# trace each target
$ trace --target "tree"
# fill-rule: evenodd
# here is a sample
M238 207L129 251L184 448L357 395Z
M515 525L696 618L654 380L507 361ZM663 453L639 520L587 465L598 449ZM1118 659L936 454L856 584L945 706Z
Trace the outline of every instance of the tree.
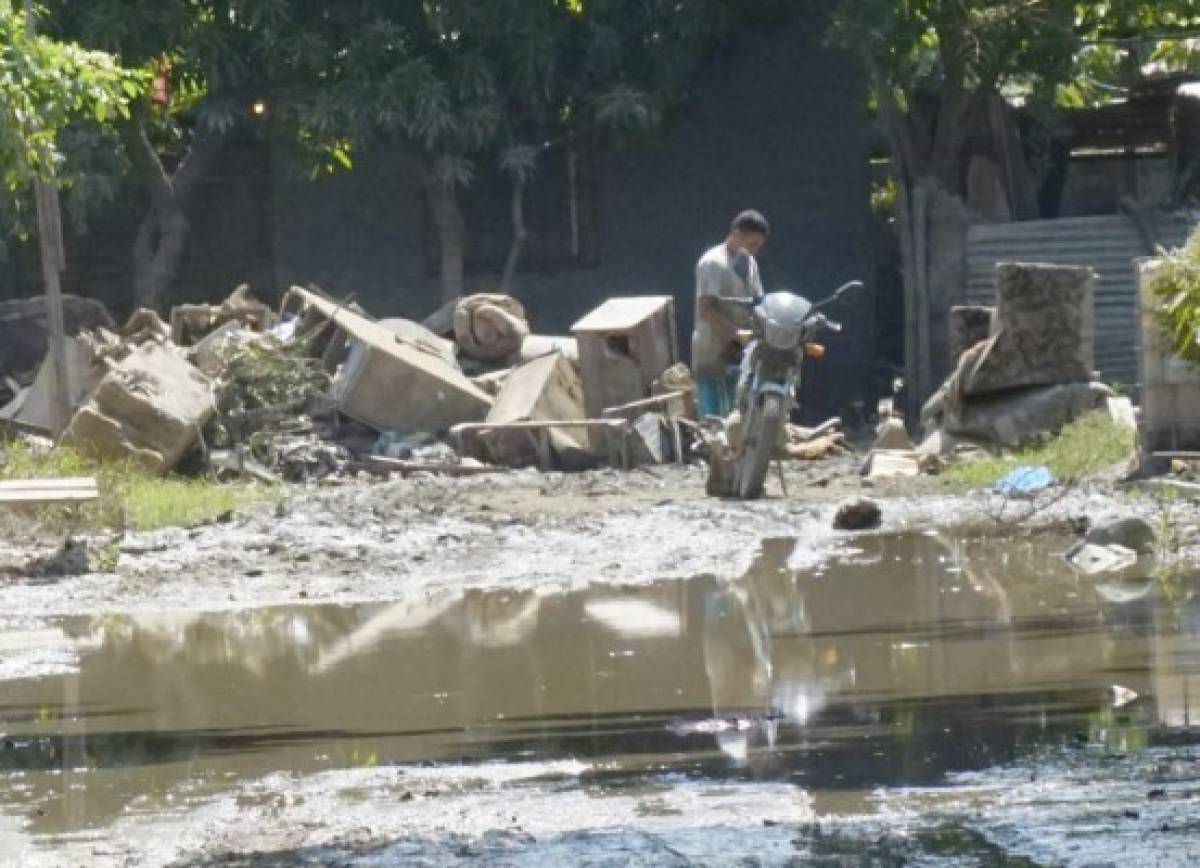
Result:
M112 56L96 51L87 51L72 43L57 41L47 36L32 36L27 32L25 16L0 2L0 184L7 195L3 197L6 211L3 222L18 235L24 235L32 224L30 189L35 177L69 187L79 179L74 166L65 159L64 140L86 128L93 134L130 115L130 104L140 93L143 83L141 76L119 66Z
M905 287L906 379L912 416L933 387L931 309L956 297L965 275L943 252L962 244L967 220L964 199L968 170L965 145L973 117L983 116L1005 159L1010 203L1018 216L1032 217L1035 206L1028 169L1012 127L1007 97L1018 93L1026 103L1053 107L1063 86L1079 80L1081 49L1097 40L1177 33L1200 25L1192 0L1113 0L1103 3L1078 3L1073 0L839 0L832 34L841 45L858 52L868 73L874 102L889 146L897 188L897 218Z
M680 95L698 59L730 16L721 0L702 0L685 8L668 0L587 0L451 0L422 4L388 4L351 0L332 5L314 0L291 2L288 22L272 38L271 68L277 71L277 110L332 171L349 166L352 151L383 145L421 179L440 242L442 296L451 300L462 293L467 231L459 200L485 161L499 166L512 180L513 242L502 282L511 286L525 238L523 208L524 190L547 147L579 137L654 127Z
M118 127L128 165L144 185L150 201L132 249L134 300L139 307L164 308L176 278L188 236L187 208L238 119L250 116L255 97L255 79L261 75L260 32L286 12L286 0L158 0L154 3L128 3L121 0L91 0L87 4L51 0L45 23L57 33L112 52L126 66L156 77L157 102L140 101Z

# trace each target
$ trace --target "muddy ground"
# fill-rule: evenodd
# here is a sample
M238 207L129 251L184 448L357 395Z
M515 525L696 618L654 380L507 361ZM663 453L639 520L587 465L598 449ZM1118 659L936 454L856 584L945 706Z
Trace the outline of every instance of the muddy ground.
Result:
M290 491L288 502L201 527L125 535L116 573L45 579L20 577L18 568L52 542L9 538L0 547L5 602L0 610L0 863L39 866L514 865L1183 865L1200 858L1200 784L1189 690L1200 689L1200 605L1189 565L1200 561L1200 510L1103 481L1027 501L953 492L938 478L864 486L849 458L789 468L786 496L772 479L767 498L751 504L707 499L698 467L564 475L517 473L460 480L426 477ZM1114 513L1143 515L1159 528L1176 577L1169 586L1094 588L1075 577L1060 557L1084 522ZM883 529L867 536L832 529L839 505L867 495L882 506Z
M210 609L304 602L340 603L390 600L400 593L451 587L569 587L582 581L626 583L707 574L730 579L744 573L765 538L795 538L793 568L819 563L848 537L833 529L833 516L842 504L867 496L882 506L884 531L960 528L1001 535L1087 521L1109 514L1139 514L1156 524L1170 521L1172 553L1186 559L1200 556L1200 510L1185 498L1165 500L1100 480L1024 500L981 492L955 493L938 477L863 483L852 455L829 461L788 467L786 496L773 476L765 499L750 503L706 497L701 467L660 467L625 473L542 474L533 471L460 479L430 476L289 490L284 505L257 509L207 526L125 534L116 573L47 579L23 579L18 573L32 558L52 554L57 540L10 531L0 545L6 611L10 615L170 609ZM100 535L89 540L93 554L112 541Z

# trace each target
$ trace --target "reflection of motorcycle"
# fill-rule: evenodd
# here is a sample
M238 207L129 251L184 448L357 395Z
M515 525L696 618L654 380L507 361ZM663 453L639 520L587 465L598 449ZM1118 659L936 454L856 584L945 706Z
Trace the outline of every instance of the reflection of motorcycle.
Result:
M740 437L736 438L734 462L729 494L742 499L754 499L762 494L770 459L782 439L800 381L802 362L805 356L820 357L825 349L812 341L821 330L840 331L840 325L825 318L819 309L835 302L848 290L862 287L861 282L853 281L844 285L825 301L815 305L803 297L787 292L773 292L755 300L738 300L733 302L750 311L751 328L742 335L750 341L738 390L738 411L741 417Z

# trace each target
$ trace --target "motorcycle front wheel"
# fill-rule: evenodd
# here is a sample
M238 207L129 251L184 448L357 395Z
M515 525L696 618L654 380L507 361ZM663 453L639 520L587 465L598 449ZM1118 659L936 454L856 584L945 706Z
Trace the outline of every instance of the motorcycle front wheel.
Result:
M742 499L754 499L761 496L772 455L780 438L782 428L786 420L785 403L782 396L775 394L762 395L759 407L752 409L746 422L735 476L737 496Z

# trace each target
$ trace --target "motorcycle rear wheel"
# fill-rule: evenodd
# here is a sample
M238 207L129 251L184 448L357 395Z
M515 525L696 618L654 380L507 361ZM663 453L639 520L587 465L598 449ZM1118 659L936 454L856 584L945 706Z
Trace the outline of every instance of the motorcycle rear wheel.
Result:
M785 422L785 403L782 396L774 394L762 395L760 406L753 410L744 430L742 446L737 463L735 490L739 499L756 499L762 495L771 457L780 438L782 427Z

